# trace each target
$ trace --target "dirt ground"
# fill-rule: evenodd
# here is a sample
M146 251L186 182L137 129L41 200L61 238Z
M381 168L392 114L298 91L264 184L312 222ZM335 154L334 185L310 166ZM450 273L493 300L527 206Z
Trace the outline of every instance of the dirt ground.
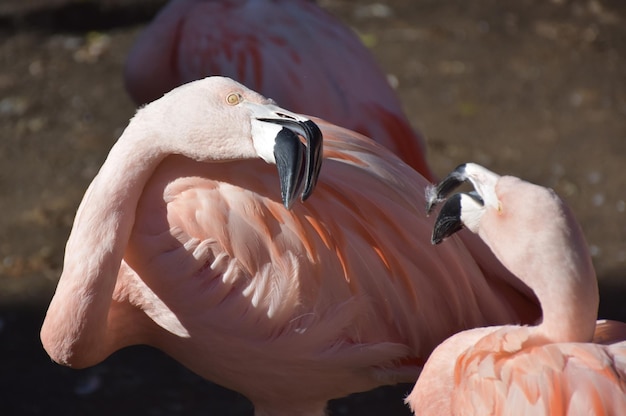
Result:
M390 76L412 122L426 137L431 165L440 176L464 161L480 162L498 172L513 174L554 188L573 206L590 244L601 287L600 317L626 320L626 28L626 5L620 0L522 0L514 2L491 0L403 0L373 1L322 0L321 4L356 30ZM190 415L250 415L251 405L236 394L200 379L160 353L143 346L122 351L95 368L75 372L51 363L40 344L37 332L61 270L64 245L80 198L135 108L123 90L121 73L125 56L137 33L163 3L156 0L3 0L0 7L0 213L0 348L0 413L4 415L81 414ZM332 402L331 415L407 414L401 402L408 386L381 389Z

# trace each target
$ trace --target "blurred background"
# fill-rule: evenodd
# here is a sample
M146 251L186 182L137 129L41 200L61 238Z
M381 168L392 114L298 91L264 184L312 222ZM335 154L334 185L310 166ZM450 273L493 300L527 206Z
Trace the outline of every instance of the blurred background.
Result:
M516 2L448 0L320 0L319 4L355 30L377 58L402 101L412 125L426 137L429 163L438 175L443 175L460 163L473 160L499 173L509 173L555 189L575 209L591 248L601 288L600 317L626 320L626 4L621 0L521 0ZM136 108L123 90L122 70L125 57L137 34L165 2L161 0L2 0L0 7L0 295L0 412L5 415L74 414L197 415L252 415L252 408L245 398L200 379L154 349L135 347L117 353L101 365L87 370L70 370L52 363L41 347L38 331L62 267L64 246L81 196ZM401 403L410 386L384 388L331 402L331 415L408 414Z

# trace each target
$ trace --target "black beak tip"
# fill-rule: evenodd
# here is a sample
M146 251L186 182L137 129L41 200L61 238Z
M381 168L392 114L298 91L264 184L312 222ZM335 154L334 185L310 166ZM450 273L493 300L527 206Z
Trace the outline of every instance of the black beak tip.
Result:
M466 164L461 164L436 185L429 185L426 189L426 199L427 203L426 208L427 214L430 214L435 206L442 201L453 191L457 188L464 182L467 180L466 171Z
M297 135L285 126L278 134L275 140L274 151L274 156L280 182L281 194L282 201L285 208L290 209L301 190L303 185L304 146L300 141Z
M321 131L317 125L311 120L308 120L301 124L305 133L306 145L306 164L304 189L302 195L302 201L304 201L310 197L317 183L321 168L323 157L323 136Z
M303 121L286 118L271 119L267 117L259 120L278 124L283 126L276 138L274 149L274 155L280 178L282 202L286 209L290 209L299 194L303 202L310 197L316 185L321 170L323 138L320 128L311 120ZM306 145L300 141L299 134L305 139Z
M287 210L291 210L292 206L293 206L294 199L291 199L285 195L283 195L282 198L283 205Z
M459 231L464 227L461 218L461 194L455 194L446 201L442 207L435 221L431 241L432 245L437 245L447 238Z
M436 245L440 244L443 240L444 239L437 238L433 235L431 238L431 243L432 245Z

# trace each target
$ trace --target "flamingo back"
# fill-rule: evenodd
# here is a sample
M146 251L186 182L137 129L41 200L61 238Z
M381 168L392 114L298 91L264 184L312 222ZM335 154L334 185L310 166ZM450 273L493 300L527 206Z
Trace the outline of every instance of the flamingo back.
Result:
M545 344L531 335L534 329L527 327L508 327L496 330L469 348L458 358L455 373L455 384L452 402L452 413L462 415L492 414L505 415L597 415L622 414L626 408L626 341L608 345L589 343L559 343Z

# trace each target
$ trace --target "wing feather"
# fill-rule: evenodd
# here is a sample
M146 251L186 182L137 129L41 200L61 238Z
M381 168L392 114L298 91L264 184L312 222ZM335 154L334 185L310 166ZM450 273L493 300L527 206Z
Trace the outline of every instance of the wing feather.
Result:
M453 413L473 415L486 414L511 415L589 415L622 414L626 409L626 374L618 362L626 357L626 342L608 346L589 343L564 343L530 346L529 329L509 327L493 331L463 353L457 362L456 388L453 394ZM504 335L514 336L527 345L516 350L503 351Z

